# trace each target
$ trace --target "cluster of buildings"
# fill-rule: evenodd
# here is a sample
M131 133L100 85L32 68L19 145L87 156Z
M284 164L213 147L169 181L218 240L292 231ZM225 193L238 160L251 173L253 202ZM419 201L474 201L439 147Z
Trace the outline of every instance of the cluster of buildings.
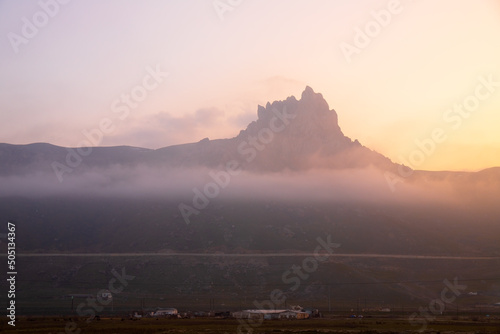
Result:
M233 312L232 315L234 318L241 319L254 319L252 318L269 320L274 319L308 319L312 315L304 310L297 310L293 309L289 310L281 309L283 310L268 310L254 309L252 310L245 310L237 312Z
M179 313L177 309L173 308L159 308L154 311L151 311L143 314L142 312L135 312L132 314L132 318L153 317L159 318L160 317L181 318L203 316L222 317L226 318L231 317L238 319L263 319L267 320L276 319L306 319L320 317L321 315L317 309L304 309L299 306L294 306L288 309L275 309L271 310L263 309L252 309L233 312L193 312Z

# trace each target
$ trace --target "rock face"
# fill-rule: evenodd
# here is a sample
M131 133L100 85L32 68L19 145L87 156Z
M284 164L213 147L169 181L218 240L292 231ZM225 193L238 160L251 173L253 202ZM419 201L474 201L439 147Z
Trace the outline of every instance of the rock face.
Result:
M258 106L257 113L258 119L249 124L246 129L241 131L237 137L229 139L215 140L202 139L199 143L173 146L157 150L162 156L161 160L165 163L175 166L205 166L213 168L223 167L228 161L237 160L243 169L259 172L276 172L286 170L304 170L314 168L330 168L334 169L357 168L372 166L385 170L395 171L397 166L381 154L372 151L360 144L357 140L353 141L343 134L338 124L338 119L336 111L331 109L321 94L314 92L312 88L306 87L299 100L292 96L283 101L268 102L265 107Z
M248 142L250 147L260 151L256 157L257 164L261 167L267 162L279 168L297 168L304 164L312 156L318 154L332 154L346 148L350 141L341 131L338 124L336 111L329 109L328 105L321 95L314 93L311 88L307 87L299 101L293 96L283 101L276 101L272 103L267 103L266 107L258 106L258 120L250 124L236 139L243 143ZM244 144L240 144L239 149L240 153L249 151ZM246 153L247 157L251 157L250 153Z
M338 124L338 119L336 111L329 108L328 104L320 94L313 91L311 87L306 87L299 100L292 96L283 101L276 101L272 103L267 103L266 107L258 106L258 120L253 122L234 139L237 143L237 152L247 161L246 168L253 170L270 170L277 171L285 169L305 169L317 167L326 168L343 168L364 167L372 165L385 169L393 169L394 165L385 157L364 147L343 134Z
M170 146L156 150L143 149L130 147L105 147L93 148L91 154L84 156L78 164L78 168L72 168L72 173L96 167L103 168L117 164L130 166L141 165L172 167L201 167L218 168L226 165L227 161L236 160L243 169L261 172L292 170L304 170L312 168L328 168L337 169L366 167L371 165L384 170L394 170L398 167L381 154L372 151L344 135L339 127L337 113L329 107L322 95L314 92L312 88L306 87L299 100L292 96L283 101L268 102L265 107L259 105L257 111L258 119L252 122L236 138L212 140L206 138L196 143ZM0 167L0 174L5 175L35 173L52 170L52 163L57 162L62 164L77 160L75 150L44 144L18 145L0 144L0 156L2 160ZM68 157L70 150L72 156Z

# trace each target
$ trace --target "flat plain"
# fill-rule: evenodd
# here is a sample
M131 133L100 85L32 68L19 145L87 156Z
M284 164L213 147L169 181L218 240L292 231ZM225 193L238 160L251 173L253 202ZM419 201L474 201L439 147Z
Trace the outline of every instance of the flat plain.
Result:
M500 333L500 314L487 316L467 315L458 317L450 316L439 317L427 324L425 330L419 325L411 325L407 317L384 317L368 316L362 319L352 319L341 317L301 320L266 320L253 326L241 326L241 333L277 333L281 334L302 333L397 333L492 333ZM0 332L5 333L28 333L43 334L76 333L142 333L155 334L178 333L188 334L203 333L238 333L238 328L242 324L241 320L233 319L202 318L186 319L145 318L138 320L116 317L87 322L86 318L66 317L19 317L16 322L16 327L8 326L5 321L0 324ZM69 330L64 331L67 325Z

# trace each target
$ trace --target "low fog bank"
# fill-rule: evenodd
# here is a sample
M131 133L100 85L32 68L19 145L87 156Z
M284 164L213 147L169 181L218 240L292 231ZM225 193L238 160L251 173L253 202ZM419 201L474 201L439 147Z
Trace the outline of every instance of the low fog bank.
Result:
M288 171L277 173L256 173L239 170L230 165L223 169L172 169L141 166L132 168L115 165L105 169L94 169L77 174L68 174L61 183L54 175L41 173L22 176L0 177L0 197L16 197L79 196L129 198L148 196L170 199L189 199L199 195L211 199L216 198L220 200L254 198L276 200L315 201L351 201L399 203L423 203L430 202L454 205L466 201L484 204L495 203L494 199L500 194L499 182L483 181L470 178L428 177L396 178L375 168L333 170L318 169L301 172Z
M37 251L116 252L173 250L186 252L259 250L268 251L294 249L307 251L314 249L317 236L334 235L343 252L411 254L498 254L499 214L496 195L485 208L482 196L491 197L491 193L481 195L475 183L468 184L468 192L458 187L455 180L443 178L419 180L419 178L399 180L392 189L385 173L373 168L362 169L291 171L261 174L231 169L169 169L145 167L132 168L116 165L111 168L93 170L70 175L60 184L52 175L40 174L23 178L15 177L1 179L0 213L8 219L19 223L20 249Z

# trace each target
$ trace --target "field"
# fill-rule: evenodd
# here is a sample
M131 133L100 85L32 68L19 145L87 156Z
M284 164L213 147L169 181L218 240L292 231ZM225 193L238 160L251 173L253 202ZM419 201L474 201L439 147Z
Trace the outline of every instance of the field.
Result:
M16 328L8 326L4 310L0 327L1 333L143 333L237 333L239 325L244 333L282 333L414 333L425 327L426 332L457 333L500 333L500 307L494 305L499 301L499 259L428 258L332 256L300 280L295 291L289 278L283 281L283 276L293 265L303 265L306 254L257 256L232 256L174 255L170 254L144 255L43 255L31 256L23 254L18 257L19 274L16 284ZM145 318L131 321L129 315L135 311L147 313L159 308L176 307L180 312L235 311L254 308L267 308L274 289L281 289L286 295L285 303L273 305L277 308L286 308L295 305L319 310L325 317L320 319L285 321L267 320L257 327L237 320L199 317L187 319L159 319ZM112 302L100 302L95 299L99 291L110 287L121 288L116 279L118 273L127 277L126 284L113 295ZM411 315L423 308L430 309L431 305L438 309L440 300L446 300L442 313L427 322L421 315L410 323ZM450 284L461 287L456 296L449 290ZM100 320L86 322L92 314L100 315ZM7 291L6 279L0 285L1 291ZM362 314L364 318L348 318L355 314Z
M204 333L237 333L241 324L238 320L232 319L199 318L193 319L163 319L145 318L138 320L131 320L127 318L102 318L99 322L95 320L87 323L85 319L54 317L22 317L17 320L15 329L4 322L0 325L0 332L5 333L20 333L18 332L41 334L78 333L146 333L152 334L175 333L191 334ZM350 319L342 317L302 320L266 320L262 324L256 323L254 327L240 327L242 333L250 333L252 328L254 333L279 333L284 334L297 333L418 333L422 327L409 324L408 318L368 317L361 319ZM471 316L451 317L447 316L438 318L427 324L424 332L431 333L500 333L500 317ZM68 331L64 332L67 325Z
M121 292L113 294L113 303L103 305L103 313L121 312L125 314L142 309L153 311L157 308L174 307L180 310L199 311L234 311L256 307L255 301L261 302L270 299L270 294L275 288L285 291L287 305L300 305L306 308L314 308L347 316L353 310L388 308L394 311L410 313L422 306L427 306L431 300L438 298L446 285L443 281L457 281L466 287L455 300L448 304L446 312L460 313L475 312L500 301L498 278L500 275L498 261L455 260L338 258L334 257L323 263L305 279L300 280L298 288L292 292L293 283L281 281L283 275L292 265L301 265L306 255L289 257L211 258L187 256L181 258L165 256L83 257L32 257L20 256L18 265L20 274L17 278L16 307L19 315L37 316L64 315L77 315L76 310L80 304L86 303L86 297L76 297L72 301L70 295L95 296L98 291L108 288L118 271L132 276ZM6 281L2 280L0 286L2 291L7 291Z

